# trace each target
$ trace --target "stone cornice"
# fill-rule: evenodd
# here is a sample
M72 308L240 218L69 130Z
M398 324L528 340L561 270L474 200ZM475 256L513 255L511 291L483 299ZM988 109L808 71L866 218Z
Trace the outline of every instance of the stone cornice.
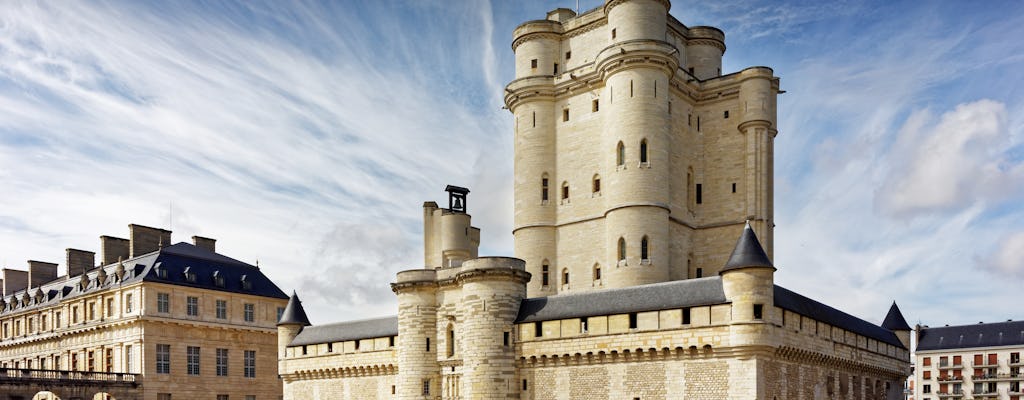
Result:
M561 34L553 32L534 32L532 33L528 33L516 38L512 45L512 50L515 51L519 45L527 41L543 39L560 40L562 36Z
M778 358L803 364L812 364L826 366L833 369L849 371L862 371L866 370L883 375L905 378L909 373L909 368L905 371L886 368L882 366L860 362L852 360L828 355L808 350L794 348L787 346L776 348L774 355ZM899 360L893 359L894 363ZM909 367L909 360L906 362Z
M715 47L724 53L726 49L725 45L720 41L715 39L697 38L686 39L687 46L702 45L710 46Z
M605 3L603 10L606 15L613 8L619 5L633 0L612 0ZM669 0L655 0L662 4L665 8L666 12L670 9L671 5Z
M311 370L299 370L287 373L279 374L286 384L287 383L304 380L336 379L340 378L394 375L398 374L398 366L391 364L376 364L374 365L350 366L342 367L326 368Z

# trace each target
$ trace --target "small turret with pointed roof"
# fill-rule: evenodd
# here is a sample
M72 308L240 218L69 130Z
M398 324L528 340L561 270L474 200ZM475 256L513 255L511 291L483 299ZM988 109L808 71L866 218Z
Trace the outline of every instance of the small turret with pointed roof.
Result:
M278 336L279 361L285 357L287 347L304 328L311 325L298 297L294 290L277 324Z
M728 261L718 273L721 274L731 270L746 268L770 268L776 270L760 243L748 220Z
M296 292L294 290L281 317L277 324L278 326L285 325L296 325L307 326L311 325L298 297Z
M908 350L910 347L910 334L912 329L906 321L902 313L894 300L881 326L884 328L895 333L899 339Z

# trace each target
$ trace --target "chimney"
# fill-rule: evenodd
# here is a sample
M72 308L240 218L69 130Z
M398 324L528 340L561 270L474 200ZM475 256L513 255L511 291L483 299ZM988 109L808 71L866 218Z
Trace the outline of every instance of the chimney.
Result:
M134 224L129 225L130 234L129 245L130 249L129 258L133 258L145 254L160 250L162 247L171 246L171 231Z
M118 262L119 259L125 259L129 258L129 240L125 239L108 236L100 236L101 242L101 265L109 265ZM69 276L75 275L69 270Z
M95 267L95 253L93 252L68 248L66 251L66 263L68 270L68 277L80 275ZM107 242L111 239L122 242L128 242L124 239L112 238L103 235L101 239L104 249L106 249ZM105 252L104 257L108 254Z
M30 288L37 288L57 278L57 269L58 265L54 263L42 262L40 261L28 260L28 283Z
M28 271L23 271L4 268L3 273L4 277L3 282L3 292L4 296L9 296L20 290L26 289L28 285Z
M207 250L211 252L216 252L215 247L216 241L215 239L198 236L192 236L193 244L197 247Z

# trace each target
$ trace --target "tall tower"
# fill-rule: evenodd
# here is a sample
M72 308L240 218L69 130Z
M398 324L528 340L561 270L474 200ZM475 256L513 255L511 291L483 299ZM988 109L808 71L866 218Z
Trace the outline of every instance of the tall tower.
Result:
M725 50L724 33L713 27L687 27L668 14L670 3L666 0L607 0L603 7L578 15L564 8L549 12L546 20L525 22L513 31L517 78L507 85L505 103L515 118L515 251L533 277L528 286L529 297L576 291L629 286L714 275L727 260L737 237L748 220L772 256L772 144L775 134L775 102L779 84L769 68L757 67L722 76L721 59Z

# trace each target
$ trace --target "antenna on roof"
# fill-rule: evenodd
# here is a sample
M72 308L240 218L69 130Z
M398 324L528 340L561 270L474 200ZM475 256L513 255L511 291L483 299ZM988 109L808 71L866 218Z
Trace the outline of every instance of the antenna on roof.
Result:
M577 16L579 13L580 6L579 4L579 0L576 0L576 11L575 9Z

